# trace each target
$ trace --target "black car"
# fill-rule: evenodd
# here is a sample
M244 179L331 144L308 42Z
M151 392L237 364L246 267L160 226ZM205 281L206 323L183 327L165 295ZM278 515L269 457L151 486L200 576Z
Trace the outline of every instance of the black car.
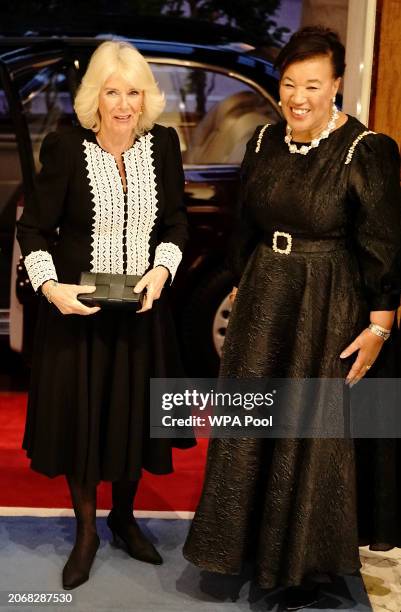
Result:
M168 103L158 123L175 127L179 135L186 178L185 199L190 221L190 240L174 284L173 299L178 332L188 373L206 376L216 373L230 309L228 295L233 281L224 264L227 241L231 230L238 186L238 174L246 143L257 125L279 120L277 76L270 61L261 56L249 45L230 43L207 45L123 37L135 45L148 60ZM37 299L30 287L15 239L15 221L23 208L24 192L33 188L33 179L38 167L38 154L42 140L48 132L75 122L72 100L93 49L108 36L40 36L0 39L0 68L2 85L0 89L0 317L0 333L9 334L11 348L29 354Z

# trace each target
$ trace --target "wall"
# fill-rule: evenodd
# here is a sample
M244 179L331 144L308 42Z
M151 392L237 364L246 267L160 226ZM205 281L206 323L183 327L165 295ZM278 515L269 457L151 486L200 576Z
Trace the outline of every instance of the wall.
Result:
M348 5L348 0L304 0L302 9L301 24L303 26L319 24L331 28L338 32L343 43L346 43Z

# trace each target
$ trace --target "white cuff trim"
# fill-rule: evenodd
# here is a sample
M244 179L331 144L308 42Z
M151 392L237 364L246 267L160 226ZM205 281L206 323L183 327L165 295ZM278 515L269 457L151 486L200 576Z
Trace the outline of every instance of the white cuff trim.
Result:
M172 282L176 273L178 266L181 261L182 257L182 253L178 246L173 243L169 242L162 242L156 247L154 263L154 267L161 265L165 267L169 270L171 277L171 282Z
M51 254L46 251L39 250L31 252L24 260L24 263L31 283L34 290L37 291L44 282L51 279L58 280L56 271Z

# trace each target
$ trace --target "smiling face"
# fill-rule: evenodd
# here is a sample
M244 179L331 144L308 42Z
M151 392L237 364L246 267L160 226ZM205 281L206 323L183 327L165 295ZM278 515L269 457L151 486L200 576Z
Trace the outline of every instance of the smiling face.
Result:
M287 122L293 130L293 136L296 141L296 135L307 140L311 140L320 134L326 127L332 113L332 98L336 95L340 82L340 78L334 79L332 62L329 56L325 55L292 63L284 71L280 81L280 97L284 116Z
M104 83L99 94L99 106L98 108L101 119L101 132L123 137L133 133L137 125L143 101L143 91L136 88L129 82L119 74L115 73L110 76Z

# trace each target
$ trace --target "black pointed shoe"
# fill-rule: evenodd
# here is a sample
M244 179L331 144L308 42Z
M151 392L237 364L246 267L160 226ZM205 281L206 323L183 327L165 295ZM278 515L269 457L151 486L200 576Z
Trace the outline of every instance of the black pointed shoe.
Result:
M107 517L107 524L112 533L114 545L121 547L121 543L131 557L140 561L156 565L161 565L164 561L154 546L145 536L140 529L133 515L128 521L120 519L113 509Z
M62 575L62 582L64 590L71 590L88 581L90 570L100 544L99 536L95 533L92 537L77 536L76 542L64 567Z

